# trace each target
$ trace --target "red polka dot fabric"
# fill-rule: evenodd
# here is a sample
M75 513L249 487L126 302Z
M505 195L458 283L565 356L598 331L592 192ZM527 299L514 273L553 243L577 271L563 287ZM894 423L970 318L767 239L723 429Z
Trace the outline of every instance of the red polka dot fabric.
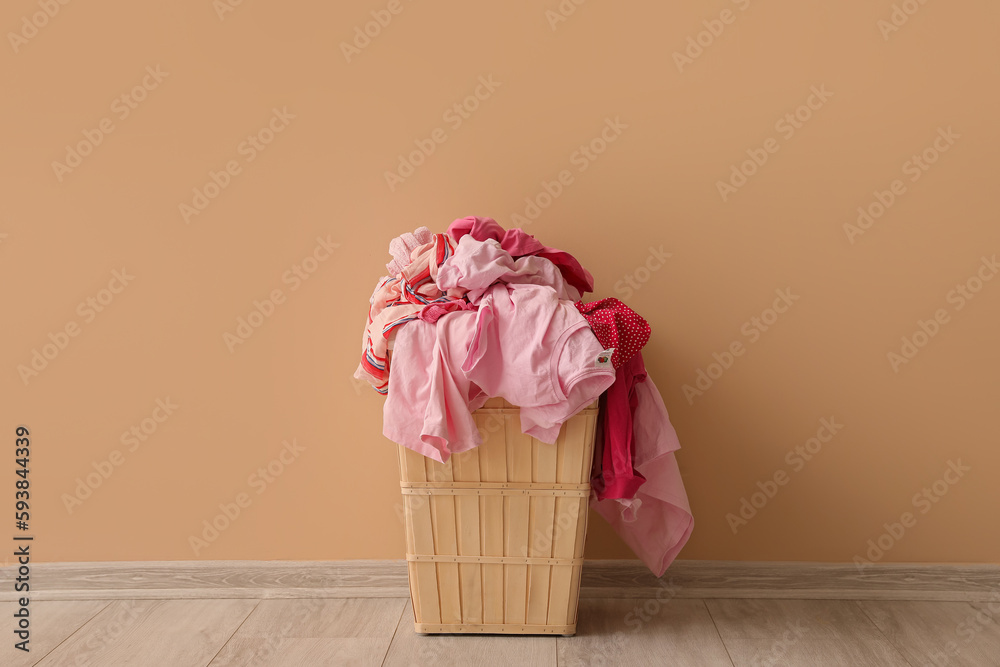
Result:
M616 370L642 349L651 336L651 328L647 322L633 310L616 298L606 298L586 304L578 301L574 304L590 325L596 336L605 349L615 348L611 361Z

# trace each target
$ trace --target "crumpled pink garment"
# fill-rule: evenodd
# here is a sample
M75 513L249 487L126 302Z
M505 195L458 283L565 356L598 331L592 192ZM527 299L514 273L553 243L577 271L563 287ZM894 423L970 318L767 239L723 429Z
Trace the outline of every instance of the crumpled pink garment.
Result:
M469 342L476 329L476 312L457 312L441 318L436 325L417 320L400 330L396 337L390 374L392 385L383 408L383 434L392 440L438 462L447 462L451 455L471 449L482 443L482 436L471 413L482 406L488 398L460 369L466 356Z
M403 268L411 263L413 250L432 241L434 235L425 227L419 227L412 233L405 233L389 242L389 253L394 257L386 266L389 276L398 277Z
M401 329L396 337L391 368L391 384L383 415L383 435L402 445L443 463L452 455L477 446L482 441L471 412L481 407L487 396L500 396L520 407L521 431L549 444L556 442L563 423L597 398L615 379L610 364L594 364L602 349L582 316L567 300L559 300L551 287L536 285L511 285L496 283L482 301L478 312L459 311L445 314L434 324L416 320Z
M361 362L353 377L367 381L380 393L386 394L388 382L388 361L386 353L389 339L397 327L414 320L427 305L444 303L455 300L437 287L435 280L440 264L453 254L455 245L453 240L445 234L434 234L432 241L413 250L411 263L403 268L398 277L383 277L379 282L371 298L367 325L363 334Z
M468 352L462 368L468 378L490 396L500 396L518 407L522 432L546 443L555 443L564 422L598 398L614 382L615 374L609 363L603 365L597 361L603 350L584 318L569 301L560 299L552 288L544 285L495 283L480 302L477 314L477 330L468 346Z
M594 287L594 277L570 254L560 250L544 246L531 235L518 228L506 230L491 218L471 216L454 220L446 232L457 241L467 234L480 241L491 238L499 242L502 248L508 252L514 259L528 255L536 255L550 260L558 267L566 282L576 288L581 294L592 292Z
M647 479L635 495L636 502L627 507L617 500L599 500L591 493L590 504L658 578L662 575L690 538L694 522L685 488L675 456L680 444L661 397L651 378L647 376L646 381L636 385L637 402L633 424L635 447L634 466Z
M494 239L477 240L471 235L466 235L459 242L454 254L438 267L437 286L452 296L465 295L472 304L477 304L493 283L544 285L552 288L560 299L576 302L580 299L580 292L566 281L556 265L546 258L530 255L515 259Z

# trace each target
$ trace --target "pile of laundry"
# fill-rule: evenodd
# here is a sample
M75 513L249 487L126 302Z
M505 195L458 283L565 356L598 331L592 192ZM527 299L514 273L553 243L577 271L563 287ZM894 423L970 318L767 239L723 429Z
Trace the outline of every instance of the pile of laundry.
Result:
M645 369L641 352L651 335L649 323L615 297L583 304L581 296L594 290L593 276L569 253L545 246L521 229L506 230L491 218L468 217L455 220L444 233L431 233L425 226L390 241L391 258L372 295L356 378L366 380L385 397L383 432L389 439L442 463L454 454L479 446L483 440L471 413L492 397L501 397L520 408L521 431L545 443L554 443L564 422L599 398L599 411L591 485L591 504L656 575L660 577L689 538L694 523L674 453L680 446L660 394Z

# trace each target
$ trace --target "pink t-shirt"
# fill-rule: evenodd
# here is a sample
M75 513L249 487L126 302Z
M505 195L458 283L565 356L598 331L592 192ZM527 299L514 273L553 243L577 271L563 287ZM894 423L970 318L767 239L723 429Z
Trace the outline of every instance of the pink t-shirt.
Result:
M604 350L583 317L569 301L561 300L553 289L536 285L508 285L499 283L492 286L480 300L476 335L471 342L463 369L468 377L491 396L500 396L519 407L522 431L545 442L555 442L563 422L595 400L614 382L615 374L608 355L602 356Z
M521 431L549 443L555 442L562 423L595 400L615 379L609 353L605 353L584 318L569 301L560 300L551 286L494 284L481 299L478 310L445 313L433 324L417 319L396 333L387 399L384 410L384 433L388 438L442 463L453 454L478 446L482 440L471 414L490 396L499 396L520 407Z

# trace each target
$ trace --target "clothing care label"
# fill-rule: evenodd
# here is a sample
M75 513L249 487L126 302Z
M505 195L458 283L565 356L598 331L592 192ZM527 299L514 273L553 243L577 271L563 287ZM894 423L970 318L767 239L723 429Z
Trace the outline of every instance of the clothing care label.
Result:
M607 367L611 365L611 358L616 348L608 348L597 355L595 359L594 366L598 368Z

